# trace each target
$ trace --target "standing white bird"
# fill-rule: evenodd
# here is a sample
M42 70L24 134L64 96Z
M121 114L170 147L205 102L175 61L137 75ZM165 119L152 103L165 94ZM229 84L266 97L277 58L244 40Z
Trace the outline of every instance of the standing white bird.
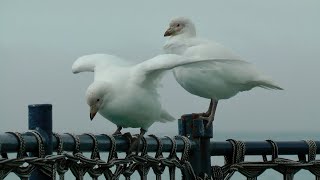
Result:
M196 30L195 26L190 19L183 17L174 18L170 23L169 27L163 36L170 36L164 46L164 52L181 55L185 57L194 59L195 62L199 59L208 59L208 61L202 61L198 63L191 64L177 67L173 69L174 76L178 83L187 91L192 94L205 98L211 99L210 105L207 112L198 114L203 119L208 120L207 128L210 126L214 119L215 112L220 99L227 99L232 97L238 93L238 92L250 90L255 87L260 87L268 89L275 89L282 90L282 88L278 86L268 77L261 73L251 64L242 60L227 49L221 45L214 42L202 39L196 37Z
M98 111L103 116L118 126L114 134L121 134L120 130L124 127L140 128L140 135L136 142L140 142L140 139L155 121L164 122L172 121L175 119L168 112L161 107L157 90L158 85L164 71L168 70L180 65L190 63L181 56L171 54L163 55L159 55L151 59L135 65L115 56L104 54L96 54L92 55L89 55L78 58L72 65L72 73L86 72L94 72L94 81L88 88L86 94L87 103L90 107L90 119L92 120Z

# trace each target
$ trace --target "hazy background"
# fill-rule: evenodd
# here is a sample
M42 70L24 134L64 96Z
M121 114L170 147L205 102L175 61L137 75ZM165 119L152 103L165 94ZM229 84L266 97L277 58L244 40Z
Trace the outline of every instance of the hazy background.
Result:
M71 65L77 57L87 54L98 53L111 53L138 62L152 57L162 52L162 46L166 40L163 35L171 18L177 16L190 17L196 24L198 35L219 42L234 51L245 59L257 65L260 70L271 76L285 91L270 91L258 88L248 92L241 93L229 100L220 101L214 124L216 132L293 132L318 131L320 127L319 118L320 86L319 82L320 38L320 1L267 0L263 1L244 0L214 1L174 1L170 0L152 1L54 1L30 0L26 1L0 0L0 116L1 121L0 132L27 130L27 105L34 103L53 103L54 132L79 132L112 133L116 127L99 115L91 122L89 118L89 110L84 97L86 89L93 79L93 73L85 73L74 76L71 72ZM164 87L160 90L164 107L177 118L183 113L200 112L206 110L210 101L187 93L175 82L172 73L168 73L163 80ZM149 129L149 133L173 135L177 133L177 122L164 124L156 123Z

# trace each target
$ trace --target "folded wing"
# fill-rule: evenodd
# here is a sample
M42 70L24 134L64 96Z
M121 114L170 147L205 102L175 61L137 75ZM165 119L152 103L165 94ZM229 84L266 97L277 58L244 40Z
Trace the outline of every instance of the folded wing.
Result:
M187 65L178 68L186 68L190 69L190 72L195 71L191 76L197 76L207 81L208 80L212 79L220 81L220 80L230 84L238 85L243 87L243 91L248 90L254 87L258 86L263 88L272 89L277 89L281 90L282 88L278 86L273 82L272 82L271 78L267 76L263 73L258 70L254 65L248 62L242 60L224 59L209 59L205 60L201 60L197 62L190 63Z

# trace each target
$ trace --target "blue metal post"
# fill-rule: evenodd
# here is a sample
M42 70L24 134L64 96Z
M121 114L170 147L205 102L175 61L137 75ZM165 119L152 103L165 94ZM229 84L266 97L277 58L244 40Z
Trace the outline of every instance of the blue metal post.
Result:
M196 175L198 176L202 176L205 174L211 176L211 163L210 144L210 140L213 136L213 128L211 124L211 127L207 129L205 128L207 121L204 121L200 119L193 119L194 115L190 114L186 115L185 115L180 119L178 124L179 128L179 134L187 137L191 140L195 142L195 148L193 148L190 154L190 162Z
M29 130L34 130L38 131L41 135L44 141L44 144L45 154L48 155L52 154L53 147L52 142L52 105L50 104L37 104L33 105L29 105L28 108L29 111L28 116ZM41 170L35 169L37 170L34 170L30 177L30 180L50 180L53 178L51 178L40 171ZM38 156L38 152L31 152L31 156Z

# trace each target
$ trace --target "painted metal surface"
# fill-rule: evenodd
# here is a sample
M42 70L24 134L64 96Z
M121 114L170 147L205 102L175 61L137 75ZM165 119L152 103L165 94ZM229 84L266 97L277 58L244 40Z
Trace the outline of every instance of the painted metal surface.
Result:
M207 129L205 128L206 122L199 119L195 119L193 114L185 115L178 121L179 129L179 135L188 137L191 143L190 162L195 174L200 177L203 174L211 175L211 156L221 156L230 155L233 151L232 144L228 141L210 141L213 135L213 128L211 127ZM41 105L29 105L29 130L34 130L38 132L44 141L44 145L45 155L49 155L58 148L58 141L56 137L52 135L52 105L48 104L43 104ZM275 141L278 147L278 155L304 155L309 153L309 145L304 141ZM245 141L245 155L272 155L272 146L268 141ZM13 152L17 152L19 149L19 139L14 135L9 133L0 134L0 151L8 153ZM38 156L38 142L34 134L26 132L28 133L22 133L22 138L24 139L26 152L31 152L31 156ZM94 148L94 141L92 137L86 134L78 135L80 142L80 152L91 152ZM98 143L98 150L102 152L110 151L111 145L111 140L106 135L100 134L102 135L94 135ZM75 149L76 143L73 137L67 134L62 134L61 136L63 143L63 150L71 152ZM126 152L129 147L129 140L123 136L115 136L117 152ZM158 148L158 143L155 138L146 136L145 138L147 143L147 152L157 152ZM170 138L166 137L159 138L163 145L162 150L164 152L171 152L173 147L173 143ZM35 180L42 179L42 180L51 179L50 177L35 169L30 178L31 180ZM180 138L176 138L177 152L182 152L185 146L184 141ZM320 147L320 141L315 141L317 147ZM320 154L320 148L316 148L316 154Z
M28 108L28 125L29 130L35 130L40 133L41 136L44 141L44 147L45 155L51 155L53 150L52 145L52 105L50 104L37 104L35 105L29 105ZM32 173L30 177L30 180L48 180L52 179L50 176L46 175L36 168ZM31 156L39 156L38 151L31 151Z

